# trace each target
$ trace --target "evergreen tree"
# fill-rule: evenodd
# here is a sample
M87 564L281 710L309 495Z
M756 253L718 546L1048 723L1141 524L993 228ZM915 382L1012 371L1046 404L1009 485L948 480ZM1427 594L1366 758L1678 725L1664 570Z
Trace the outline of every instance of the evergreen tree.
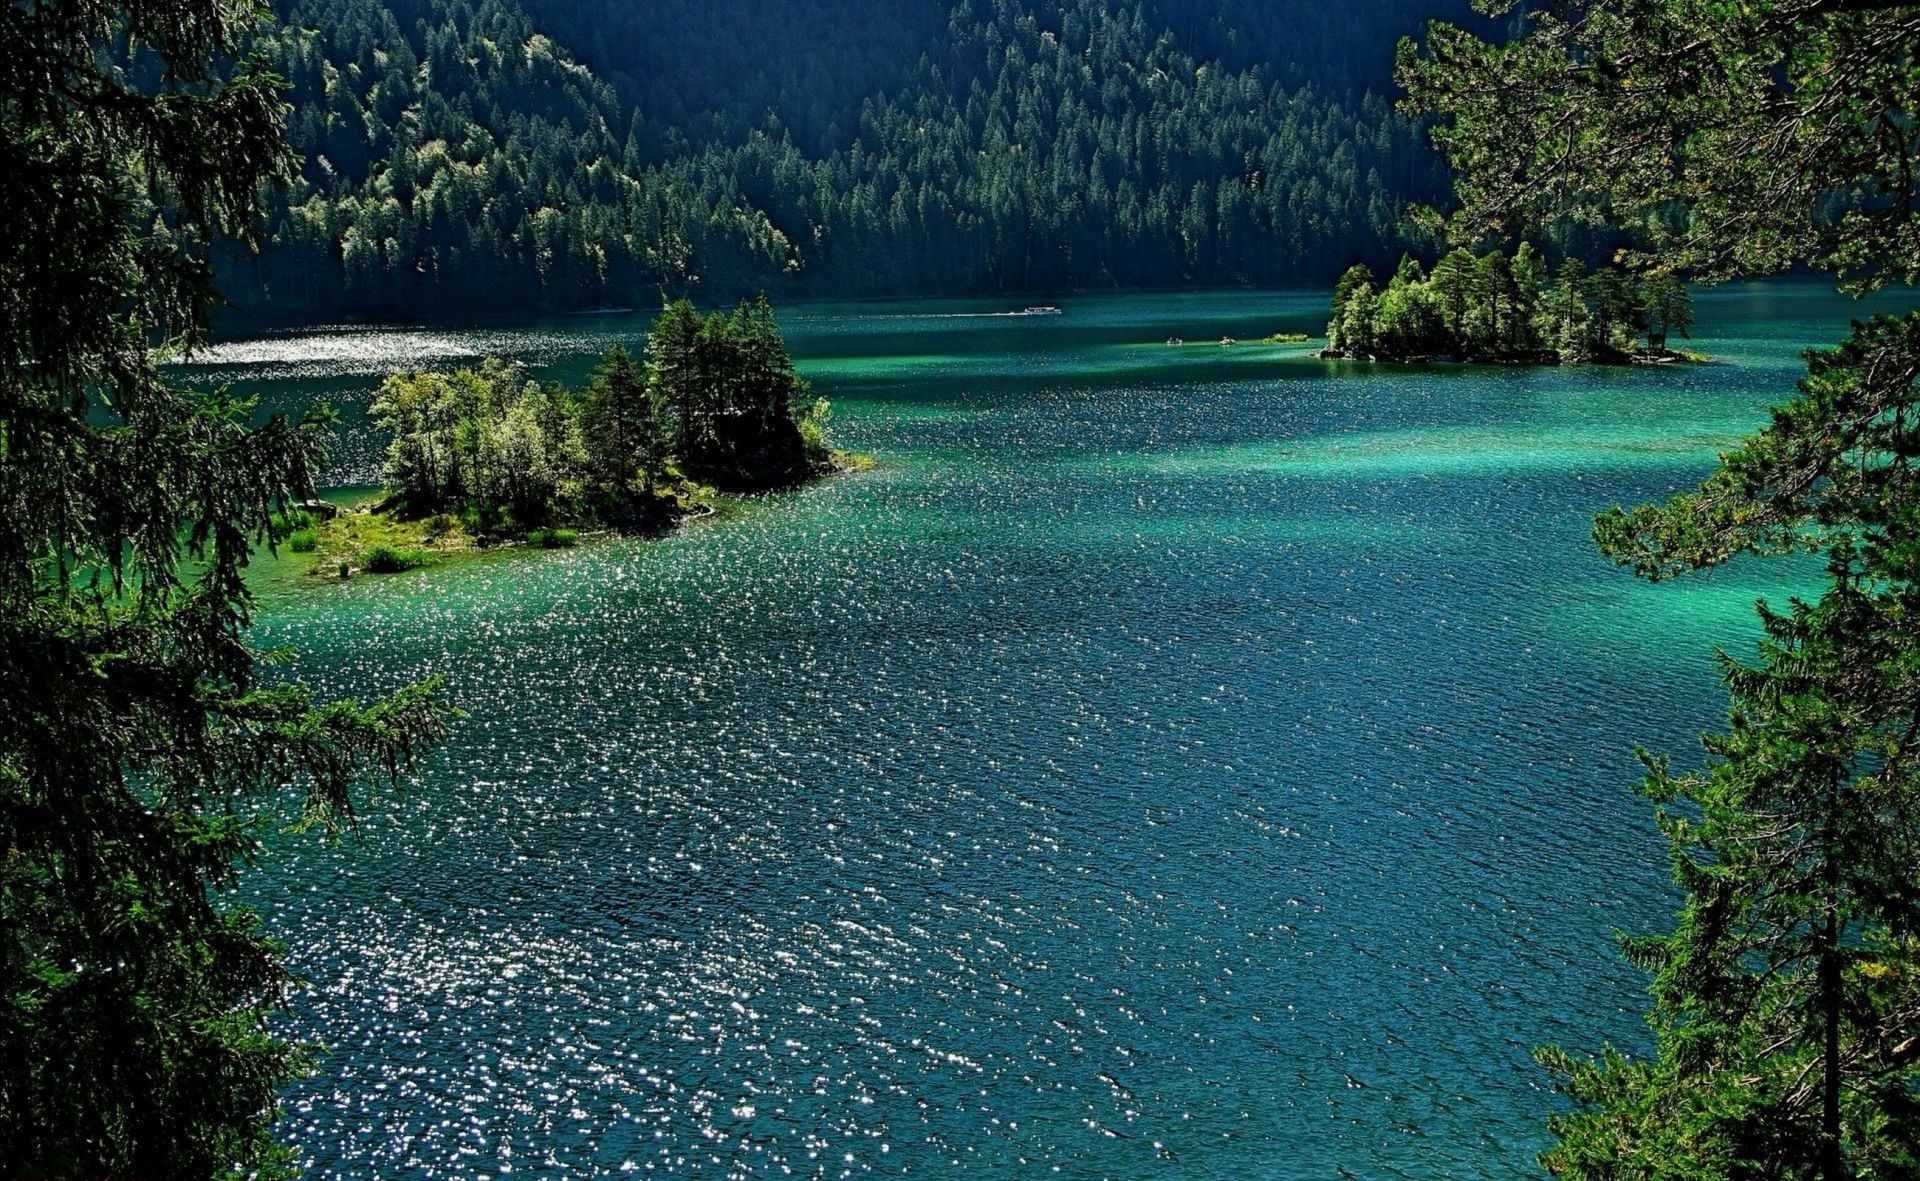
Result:
M1516 249L1511 268L1516 301L1510 321L1509 350L1517 355L1527 355L1542 351L1547 345L1538 328L1540 309L1549 292L1547 260L1530 243L1522 242Z
M0 22L0 221L0 828L0 1160L10 1177L204 1177L271 1170L278 1156L269 1133L280 1088L303 1068L299 1050L274 1037L266 1021L290 984L278 950L251 915L221 897L257 846L267 804L289 783L304 785L306 820L333 828L352 821L351 788L373 772L397 778L447 718L430 684L370 705L318 703L302 685L260 675L246 636L252 602L242 575L254 545L282 537L289 506L310 494L325 417L255 419L255 402L227 392L191 393L165 384L152 347L185 348L199 341L208 307L206 242L223 235L248 240L262 186L286 167L274 78L238 50L252 7L223 0L158 0L140 5L44 0L10 6Z
M1504 253L1495 249L1477 260L1472 283L1472 300L1465 322L1465 336L1471 353L1482 356L1501 356L1507 352L1519 309L1519 298L1509 260Z
M1576 256L1563 260L1549 297L1542 301L1537 317L1541 334L1562 357L1571 360L1583 360L1592 356L1591 347L1594 334L1591 311L1586 294L1590 272L1585 263Z
M1467 316L1474 299L1476 261L1473 255L1463 248L1457 248L1442 258L1434 270L1431 282L1450 337L1457 341L1467 339Z
M807 384L796 375L774 319L770 303L763 296L752 303L742 302L732 314L699 315L686 305L665 308L649 337L650 357L655 357L654 340L660 341L656 364L649 369L660 400L684 403L682 463L709 479L732 485L763 486L799 480L812 468L791 407L810 393ZM674 361L674 355L683 348L690 354L690 365ZM688 370L691 379L675 385Z
M670 411L674 453L687 456L705 444L706 429L700 412L701 380L696 353L701 319L689 301L678 300L667 303L652 325L646 339L645 352L648 389Z
M1383 292L1374 293L1370 272L1362 265L1349 269L1335 289L1329 315L1328 352L1338 355L1406 361L1443 355L1474 360L1628 360L1628 328L1651 333L1654 313L1647 302L1658 295L1662 313L1690 321L1690 298L1684 289L1634 283L1617 271L1591 272L1577 259L1568 259L1557 283L1548 284L1545 259L1524 242L1510 260L1498 250L1478 258L1460 249L1449 254L1428 278L1413 258L1405 258ZM1608 319L1603 323L1592 307L1602 304Z
M610 346L590 377L581 408L581 437L591 479L622 497L637 480L642 491L650 492L663 471L669 448L661 404L655 393L648 388L646 374L623 346Z
M1596 531L1604 550L1654 578L1717 563L1740 551L1777 552L1813 541L1826 549L1832 586L1819 601L1761 613L1768 637L1757 665L1725 664L1732 701L1729 733L1707 739L1708 770L1682 775L1653 760L1644 790L1659 803L1685 905L1671 934L1628 941L1629 957L1652 970L1659 1057L1645 1064L1611 1054L1594 1064L1551 1049L1542 1056L1584 1108L1554 1121L1562 1142L1546 1157L1552 1171L1567 1176L1835 1177L1920 1175L1920 781L1920 744L1912 720L1920 706L1920 630L1913 625L1920 485L1897 459L1919 446L1920 313L1863 324L1842 348L1813 356L1801 396L1775 412L1773 424L1727 457L1702 489L1661 506L1603 516Z
M1659 273L1648 278L1643 285L1649 347L1664 351L1671 333L1687 337L1694 322L1692 299L1686 285L1670 273Z
M609 0L411 0L395 11L374 0L278 0L286 25L260 43L292 85L292 139L303 161L274 213L264 254L231 260L224 278L285 308L395 316L427 304L444 311L635 302L664 290L718 295L768 289L850 294L1329 277L1349 257L1385 264L1398 249L1404 201L1437 191L1438 175L1407 121L1364 92L1324 86L1323 59L1256 34L1272 17L1241 9L1233 31L1185 1L1069 0L1053 9L957 0L896 0L890 22L847 0L779 6ZM1444 0L1395 0L1354 20L1398 30ZM775 31L806 22L838 32L795 55ZM810 88L764 77L769 61L812 77ZM1322 19L1305 0L1285 0L1295 24ZM860 58L849 47L871 41L876 57ZM670 80L701 76L690 90Z
M1543 1051L1577 1107L1552 1122L1559 1141L1542 1159L1554 1174L1576 1178L1917 1177L1920 1162L1920 738L1920 491L1910 470L1920 398L1920 313L1858 325L1840 349L1810 355L1808 379L1765 429L1728 454L1698 492L1598 520L1601 548L1648 578L1675 576L1746 553L1825 552L1829 582L1819 601L1761 613L1767 637L1755 665L1726 664L1733 706L1728 733L1708 739L1709 767L1681 775L1652 759L1646 790L1660 802L1684 904L1671 934L1627 942L1629 956L1652 971L1657 1056L1643 1063L1609 1051L1596 1061ZM1920 5L1881 2L1708 6L1597 1L1540 10L1503 47L1436 25L1423 51L1403 45L1401 74L1413 112L1444 115L1435 137L1459 170L1457 236L1579 222L1604 224L1638 236L1629 261L1722 278L1812 264L1844 274L1856 288L1920 278L1914 119L1920 95ZM1651 334L1691 318L1659 277L1643 291ZM1628 319L1607 285L1562 281L1593 298L1596 342Z
M1337 334L1330 331L1330 336L1337 336L1340 348L1360 357L1370 357L1379 347L1379 329L1381 314L1381 298L1369 280L1351 292L1344 306Z
M746 410L758 419L758 429L766 430L773 424L790 420L793 403L809 396L810 386L796 374L775 320L771 303L763 292L751 302L741 302L730 323L738 351L740 367L749 390Z
M1423 270L1416 259L1406 255L1380 298L1376 333L1381 349L1394 356L1413 356L1427 353L1439 347L1444 337L1437 311Z
M1639 319L1638 306L1632 283L1614 268L1600 268L1587 277L1583 293L1590 311L1588 337L1583 350L1589 356L1602 356L1623 351L1630 343L1630 335Z

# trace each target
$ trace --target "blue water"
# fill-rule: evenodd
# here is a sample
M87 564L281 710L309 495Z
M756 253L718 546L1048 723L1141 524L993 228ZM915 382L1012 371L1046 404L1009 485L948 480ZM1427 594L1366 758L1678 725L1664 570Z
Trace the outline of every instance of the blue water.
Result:
M318 1074L289 1091L284 1136L316 1177L655 1174L695 1176L1504 1177L1531 1175L1557 1097L1528 1054L1539 1043L1644 1045L1642 978L1614 955L1612 931L1657 929L1672 903L1660 844L1635 783L1634 744L1691 755L1721 711L1711 646L1750 647L1752 599L1812 586L1805 568L1750 563L1679 585L1643 587L1596 555L1586 537L1594 511L1687 487L1792 384L1799 347L1839 337L1855 307L1805 286L1708 295L1696 341L1721 364L1653 370L1378 369L1314 361L1304 348L1212 344L1312 326L1320 296L1263 293L1087 298L1044 320L957 318L981 304L808 306L782 316L803 371L835 402L839 440L879 463L658 542L619 540L348 583L266 577L261 643L289 646L323 692L365 695L438 673L469 717L404 796L372 798L360 839L282 841L244 889L310 979L286 1027L325 1046ZM565 377L638 322L614 318L458 333L316 333L228 348L206 370L291 402L326 389L355 407L391 359L503 350ZM367 479L379 442L357 426L343 441L341 481Z

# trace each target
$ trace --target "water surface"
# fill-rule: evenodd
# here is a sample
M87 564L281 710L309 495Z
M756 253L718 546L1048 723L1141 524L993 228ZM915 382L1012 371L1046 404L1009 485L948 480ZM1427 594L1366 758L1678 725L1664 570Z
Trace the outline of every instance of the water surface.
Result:
M1614 956L1611 932L1659 926L1671 900L1647 806L1632 795L1635 743L1688 754L1720 709L1710 649L1750 646L1752 600L1806 586L1806 572L1751 563L1670 587L1640 586L1591 551L1590 515L1685 488L1793 382L1799 347L1839 336L1855 307L1806 287L1711 294L1695 336L1722 364L1653 370L1380 369L1315 361L1304 348L1212 343L1312 328L1323 296L1267 293L1081 298L1057 318L987 319L983 303L805 306L782 315L803 372L834 400L841 443L877 455L878 468L758 502L744 516L656 542L616 541L341 585L269 578L260 639L298 652L298 672L329 693L367 695L438 673L469 718L404 798L375 801L359 841L285 843L246 888L312 981L289 1025L326 1046L318 1075L290 1090L284 1133L314 1176L999 1174L1086 1177L1528 1176L1556 1097L1527 1054L1536 1043L1643 1045L1641 979ZM198 371L294 403L324 391L356 412L385 368L504 352L571 379L609 339L636 341L640 320L611 316L463 332L323 331L224 346ZM371 479L380 442L357 425L343 438L339 482Z

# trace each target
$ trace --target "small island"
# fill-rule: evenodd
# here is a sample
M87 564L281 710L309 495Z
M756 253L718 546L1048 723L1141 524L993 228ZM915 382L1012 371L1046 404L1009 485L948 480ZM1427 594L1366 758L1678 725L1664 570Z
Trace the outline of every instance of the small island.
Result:
M1592 269L1576 256L1565 259L1551 278L1545 257L1524 242L1510 256L1497 250L1478 257L1462 248L1447 254L1428 275L1417 260L1407 255L1383 290L1365 264L1354 265L1340 278L1332 296L1324 358L1390 362L1471 362L1524 364L1628 364L1702 360L1698 355L1668 348L1672 335L1686 337L1693 324L1692 298L1683 282L1669 274L1634 276L1612 267Z
M765 296L727 313L702 314L684 299L667 305L650 327L641 361L618 344L606 350L583 389L532 380L519 364L493 357L470 369L397 373L386 378L369 412L375 425L391 435L383 470L386 496L355 512L310 500L288 524L289 549L316 555L316 574L393 573L457 552L515 543L544 548L570 547L585 530L658 534L693 516L711 514L724 495L782 489L861 461L831 450L826 429L831 407L795 371Z

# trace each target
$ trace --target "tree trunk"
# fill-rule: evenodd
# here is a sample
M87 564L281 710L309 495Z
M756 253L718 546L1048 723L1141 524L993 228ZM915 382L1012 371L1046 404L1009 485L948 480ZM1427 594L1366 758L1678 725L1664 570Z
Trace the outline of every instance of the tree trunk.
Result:
M1839 905L1839 873L1836 825L1837 812L1840 805L1840 788L1837 774L1830 783L1824 827L1825 929L1819 971L1820 1006L1824 1027L1820 1175L1824 1181L1842 1181L1840 1022L1841 994L1841 963Z

